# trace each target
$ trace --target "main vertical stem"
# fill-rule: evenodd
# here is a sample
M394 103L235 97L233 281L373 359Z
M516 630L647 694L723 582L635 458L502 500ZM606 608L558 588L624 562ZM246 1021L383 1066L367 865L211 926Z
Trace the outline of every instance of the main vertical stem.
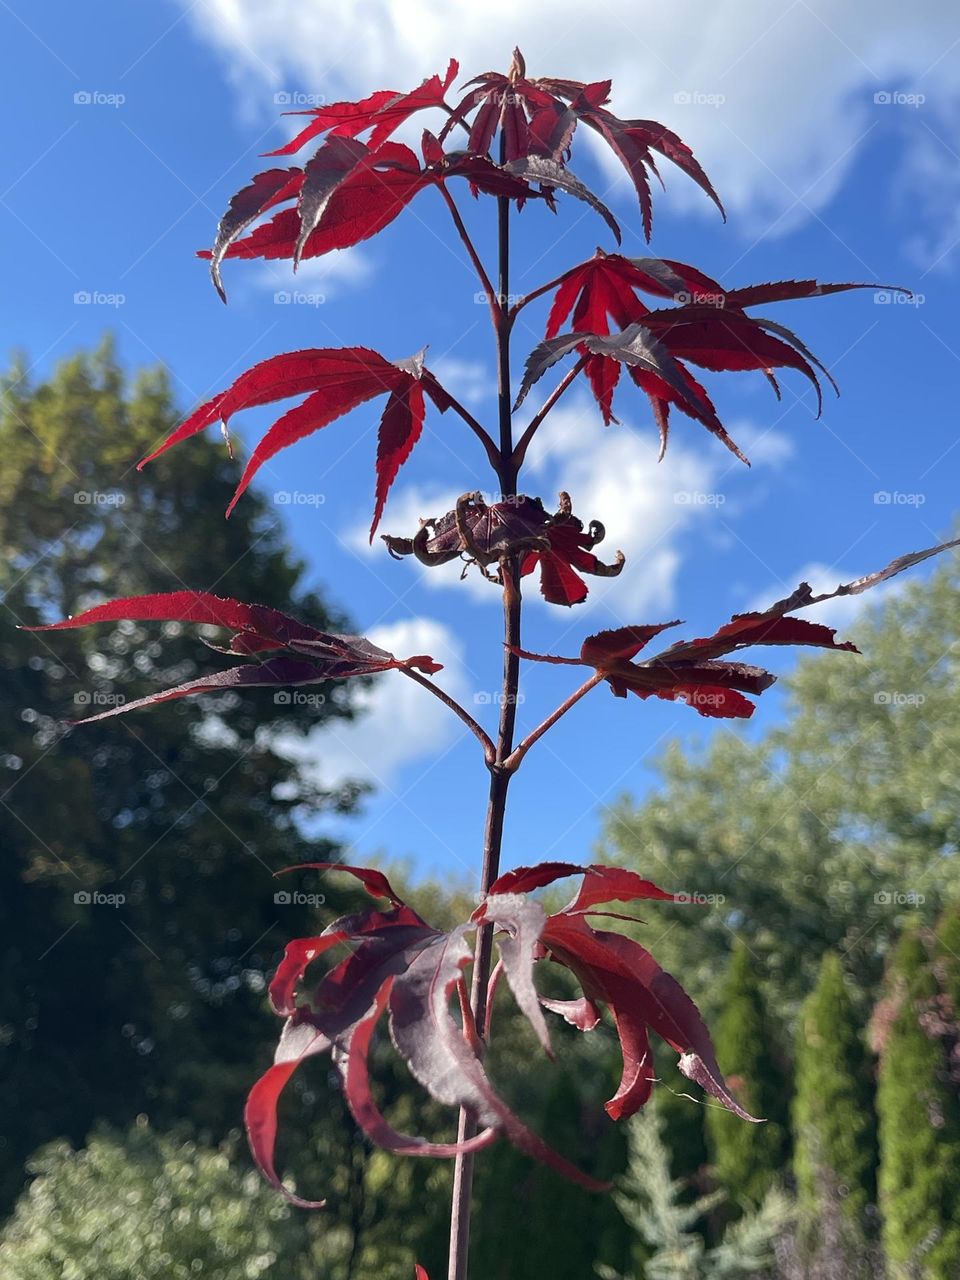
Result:
M486 893L499 871L507 793L511 774L503 765L513 749L519 679L521 631L521 601L519 563L516 557L503 563L504 655L501 701L495 761L490 765L490 784L484 834L481 891ZM510 381L509 254L509 199L498 196L498 281L499 311L496 326L500 463L498 474L502 501L516 497L517 474L513 461L512 402ZM453 1184L448 1271L448 1280L467 1280L474 1156L471 1152L456 1159ZM487 993L491 968L492 926L478 927L472 982L471 1001L477 1027L482 1031L486 1021ZM477 1119L468 1108L461 1108L457 1139L463 1141L477 1133ZM500 162L505 163L504 140L501 133Z

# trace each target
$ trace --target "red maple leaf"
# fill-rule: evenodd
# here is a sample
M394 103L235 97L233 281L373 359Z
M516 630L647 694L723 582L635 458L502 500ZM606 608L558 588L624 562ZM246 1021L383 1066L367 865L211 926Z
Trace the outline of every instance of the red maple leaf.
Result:
M255 660L120 705L86 718L86 722L99 720L147 706L195 694L254 687L286 688L374 674L391 669L411 669L431 674L442 667L426 654L399 659L362 637L328 634L267 606L247 604L205 592L184 591L128 597L108 602L56 623L25 629L39 631L69 629L109 621L174 621L217 626L235 632L223 652ZM281 655L262 659L266 653Z
M608 683L615 696L624 697L630 692L643 699L653 696L690 705L703 716L725 718L750 718L756 706L744 694L758 695L775 682L776 677L762 668L724 659L751 646L805 646L859 652L851 642L837 643L835 630L823 624L788 616L798 609L840 597L857 595L936 554L960 545L960 538L897 558L885 568L818 596L804 582L790 595L762 611L736 615L710 636L677 643L654 657L640 662L632 661L660 631L679 625L678 621L640 626L628 626L597 633L586 638L576 659L517 651L530 660L593 667Z

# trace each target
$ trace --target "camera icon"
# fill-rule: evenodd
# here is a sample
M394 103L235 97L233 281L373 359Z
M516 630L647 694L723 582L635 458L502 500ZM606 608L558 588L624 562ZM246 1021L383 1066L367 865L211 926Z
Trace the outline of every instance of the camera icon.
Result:
M679 892L674 894L674 901L683 904L690 904L693 900L693 895L688 892Z
M91 494L87 491L77 491L74 493L73 500L75 505L88 505L91 501Z
M88 91L79 91L73 94L73 102L77 105L89 105L92 101L92 94Z
M890 104L892 100L892 94L888 91L879 91L874 94L873 99L874 103L878 105L886 105Z
M892 700L890 692L881 690L875 693L873 701L875 705L889 705Z
M290 891L276 891L273 897L273 900L276 905L290 905L292 901L292 897Z
M690 105L693 97L689 91L678 91L673 96L673 101L675 105Z
M91 893L88 891L78 891L74 894L73 899L74 903L78 905L90 905L92 900Z
M274 505L289 505L291 501L291 495L289 491L276 491L273 496Z
M276 106L289 106L292 101L292 94L288 91L279 91L274 94L273 100Z
M290 292L282 290L274 293L274 303L280 305L287 305L291 303L292 299Z
M74 702L76 705L83 706L89 705L91 701L91 696L89 692L85 691L78 691L74 696Z
M275 705L287 706L291 704L292 700L292 696L290 692L286 690L282 690L275 692L273 700Z
M87 291L76 291L73 296L73 301L75 305L89 305L91 302L91 294Z
M893 900L893 895L888 891L878 891L874 896L874 902L879 905L890 905Z

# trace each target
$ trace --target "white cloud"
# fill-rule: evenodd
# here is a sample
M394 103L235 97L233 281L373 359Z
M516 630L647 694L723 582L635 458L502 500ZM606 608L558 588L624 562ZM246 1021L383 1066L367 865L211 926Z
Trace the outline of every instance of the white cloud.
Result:
M435 361L429 361L430 367L442 384L462 403L467 406L474 406L496 395L497 388L496 379L492 374L490 365L478 360L468 360L450 356L444 356Z
M662 119L693 145L731 211L753 229L783 230L813 210L822 210L842 184L862 145L876 128L895 127L913 107L874 101L874 95L898 90L924 94L926 119L947 119L952 94L960 87L960 59L950 55L960 33L960 16L950 0L929 0L919 11L896 0L878 0L866 7L858 0L802 0L777 6L758 0L705 8L698 0L676 0L671 6L642 0L609 0L597 14L586 13L580 0L488 0L482 7L465 0L354 0L348 5L318 0L206 0L181 0L199 34L220 50L246 105L257 94L265 111L275 111L272 91L294 85L329 96L364 94L384 84L402 90L443 67L453 52L467 74L504 65L515 42L526 51L530 73L614 79L615 106L620 114ZM688 184L664 165L671 193L688 205L695 196Z
M365 284L373 274L372 260L358 248L352 247L345 250L335 251L321 257L303 260L295 273L289 260L268 260L258 264L257 269L246 277L260 290L274 294L277 301L295 304L299 298L312 298L317 306L347 289Z
M351 778L369 781L379 789L391 789L401 768L423 757L434 758L462 732L450 711L437 699L399 672L386 672L370 686L355 692L356 720L321 726L304 738L283 735L271 745L282 754L303 764L307 776L314 776L320 785L333 787ZM461 644L448 628L433 620L421 617L370 629L369 640L401 657L428 653L445 667L431 679L461 703L470 701Z

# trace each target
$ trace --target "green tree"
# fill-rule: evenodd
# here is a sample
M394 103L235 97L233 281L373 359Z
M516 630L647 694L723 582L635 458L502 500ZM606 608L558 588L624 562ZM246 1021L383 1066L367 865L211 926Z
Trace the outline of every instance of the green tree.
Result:
M828 952L823 961L817 985L802 1007L797 1029L793 1113L794 1167L802 1209L812 1217L819 1216L825 1197L839 1193L845 1216L858 1227L864 1227L868 1208L876 1201L876 1139L871 1070L855 1007L838 955Z
M774 1260L774 1242L789 1228L794 1209L781 1189L770 1189L760 1207L728 1226L720 1243L710 1249L694 1227L726 1198L721 1190L688 1202L684 1183L670 1176L670 1158L664 1142L658 1107L651 1105L629 1121L629 1156L627 1172L620 1180L616 1203L638 1240L634 1271L648 1280L729 1280L767 1274ZM599 1268L603 1280L621 1280L611 1267Z
M951 557L924 581L914 580L866 611L841 636L854 640L866 657L826 654L805 658L782 681L787 696L782 726L761 735L723 728L712 731L708 744L671 745L658 763L660 782L641 804L624 797L608 812L603 839L603 858L644 870L666 886L720 898L699 910L665 905L657 911L671 926L657 947L658 959L684 982L710 1019L720 1010L718 971L725 962L732 927L756 955L767 1000L790 1019L816 982L820 961L829 949L843 953L848 972L859 990L874 990L882 979L884 960L909 914L929 924L956 893L955 850L960 844L960 682L956 677L960 611L960 558Z
M296 1280L310 1275L307 1235L302 1214L298 1217L254 1172L240 1172L224 1152L158 1135L141 1123L124 1135L104 1129L96 1133L85 1148L77 1151L61 1140L44 1148L30 1164L36 1179L22 1196L0 1239L0 1271L7 1280L188 1280L201 1274L205 1280L270 1280Z
M960 1253L960 1218L956 1215L960 1194L960 1093L951 1072L952 1051L956 1043L956 1027L948 1013L923 934L915 927L904 934L890 960L885 997L874 1016L874 1028L879 1047L880 1065L877 1099L880 1148L879 1191L885 1253L896 1277L919 1274L926 1280L952 1280Z
M788 1152L788 1134L786 1125L787 1081L778 1046L778 1032L766 1008L759 984L755 960L746 944L739 939L734 945L723 991L723 1008L716 1023L714 1036L719 1063L746 1109L765 1123L748 1125L724 1109L709 1106L706 1116L708 1142L714 1178L734 1205L759 1205L781 1172Z
M301 586L302 566L290 553L268 502L256 495L227 520L222 519L237 473L221 444L199 439L138 476L131 466L179 417L164 373L153 369L128 382L107 346L62 363L49 378L31 386L19 365L3 381L0 403L0 562L2 709L6 730L0 766L0 1089L9 1100L0 1147L0 1207L17 1192L28 1152L56 1136L80 1143L97 1117L125 1126L141 1111L160 1125L187 1119L217 1139L239 1120L245 1090L268 1061L277 1026L266 1010L265 979L288 938L315 931L316 912L308 906L275 904L273 871L294 861L321 859L334 848L328 840L301 835L298 814L321 824L323 813L351 806L355 788L326 788L283 757L282 740L349 713L342 685L307 705L275 707L270 694L210 696L202 723L180 702L159 706L148 720L129 717L64 733L63 720L132 696L218 668L224 660L167 625L162 650L155 626L109 625L88 634L24 635L15 625L43 622L105 597L192 587L295 609L316 624L339 626L343 620ZM83 899L96 892L123 898L118 906ZM330 892L304 879L297 887Z

